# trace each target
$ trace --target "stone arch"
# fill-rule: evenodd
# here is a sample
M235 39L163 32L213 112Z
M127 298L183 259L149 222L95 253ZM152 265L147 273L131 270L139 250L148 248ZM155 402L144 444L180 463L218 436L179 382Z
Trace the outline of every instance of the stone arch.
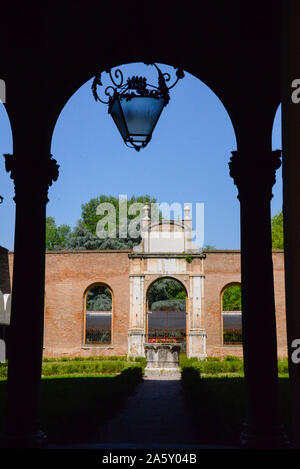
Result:
M188 326L187 313L188 315L188 309L187 305L189 294L187 287L179 276L167 275L161 275L153 279L146 289L145 294L146 306L145 310L146 314L145 327L146 325L146 342L153 342L161 340L180 343L184 353L186 350L186 341ZM162 280L171 280L176 282L182 289L185 295L185 298L180 300L181 303L174 302L174 300L163 300L162 301L171 303L173 301L173 308L169 308L167 304L162 305L161 309L156 309L152 310L152 306L149 303L149 294L154 285ZM181 309L183 304L184 301L184 310Z
M188 298L189 296L189 289L188 285L186 281L183 277L182 275L170 274L163 274L161 275L157 275L149 280L149 283L146 284L145 295L145 299L147 298L148 294L149 291L154 284L158 281L164 279L169 279L178 281L183 287L186 292Z
M112 288L105 282L99 281L91 284L85 289L83 297L83 344L87 345L109 345L113 344L113 335L114 327L113 329L114 306L114 294ZM110 294L110 309L105 310L100 308L93 310L88 308L88 294L94 290L96 294L98 288L98 295L104 295L105 290L108 290Z
M99 70L103 72L109 69L121 68L127 65L149 63L150 61L147 58L140 55L134 58L128 55L126 47L122 51L118 44L119 53L117 58L111 58L104 61L100 57L97 63L94 57L90 58L90 62L86 64L85 68L76 71L76 76L73 75L71 80L64 82L59 94L56 94L56 98L53 109L49 110L49 115L50 143L49 148L51 148L55 128L58 121L64 108L72 97L76 94L79 89L95 76L95 72ZM222 83L216 84L214 76L208 77L203 71L199 72L193 65L189 64L189 61L183 60L181 65L185 72L188 73L205 85L217 98L221 103L230 120L235 135L236 141L238 141L237 132L237 122L232 111L228 97L224 91ZM164 71L163 67L175 67L176 64L172 58L172 54L170 49L168 56L161 57L160 53L153 51L152 56L156 58L150 62L156 62ZM124 83L126 77L124 75Z
M18 213L39 213L30 225L26 217L20 218L16 224L16 261L14 267L14 298L15 324L14 341L18 346L10 360L10 367L6 435L17 446L16 440L38 445L46 438L38 431L39 377L40 371L41 315L44 274L42 270L44 237L42 231L44 197L26 198L27 188L40 189L39 180L48 185L42 164L33 172L34 164L47 157L50 126L69 89L85 74L80 69L80 60L85 72L96 68L92 66L98 59L102 65L121 61L125 54L132 59L144 57L147 62L153 61L153 55L160 49L160 62L182 63L184 70L191 66L203 73L230 109L239 133L238 149L242 152L246 170L253 167L253 156L257 155L254 160L261 204L249 191L244 179L239 184L250 195L242 205L242 255L245 268L245 312L252 309L251 295L259 285L267 284L266 301L248 318L246 348L247 357L245 369L248 407L245 430L242 435L242 445L248 447L287 447L285 436L278 428L276 381L276 334L274 318L272 264L268 244L270 236L266 213L271 182L265 167L261 174L261 160L269 158L270 138L270 112L281 91L281 65L278 59L281 48L282 9L280 2L268 2L257 11L257 7L241 9L234 3L231 9L225 4L216 9L215 4L199 3L199 8L175 9L170 22L169 5L161 5L159 16L155 8L150 11L147 4L136 11L124 4L115 16L113 34L110 21L102 21L99 37L99 18L109 18L111 6L99 4L96 8L74 2L71 19L69 2L64 5L53 2L50 8L37 8L35 14L24 10L25 20L17 22L12 10L8 10L8 19L2 28L4 37L16 31L3 54L3 76L8 78L11 92L8 101L14 115L14 150L30 169L24 175L24 164L19 171L17 186L20 196L17 203ZM286 69L293 70L297 61L297 31L296 22L298 5L294 2L290 9L284 10L284 52L291 46ZM289 317L293 325L298 292L293 253L297 252L298 240L291 236L287 248L286 257L289 267ZM292 203L297 194L296 166L291 158L291 163L285 174L285 182L289 188L289 197L285 203L289 214L287 234L292 233L299 219ZM266 342L258 339L253 348L256 320L264 313L266 323L260 332L259 339L266 334ZM261 257L261 269L257 270L257 261L250 248L257 242L257 233L260 233ZM297 117L287 105L287 136ZM296 154L297 140L285 139L285 149ZM254 235L246 228L251 225L251 213L255 213L258 223ZM20 87L20 65L26 64L28 71L23 76ZM28 310L31 328L27 328L22 310ZM26 384L20 395L18 383L23 381L26 369ZM285 90L290 90L289 72L284 78ZM260 382L253 378L253 368L262 377ZM295 370L293 383L295 390L299 387ZM22 275L27 264L32 266L27 275ZM24 103L24 89L26 101L30 103L30 114ZM289 91L285 91L286 103L290 100ZM37 300L32 303L32 288ZM20 236L27 228L28 236ZM293 34L286 34L290 25ZM300 413L295 401L296 416ZM18 352L26 348L26 355ZM199 29L199 18L204 19ZM236 167L234 178L239 172Z

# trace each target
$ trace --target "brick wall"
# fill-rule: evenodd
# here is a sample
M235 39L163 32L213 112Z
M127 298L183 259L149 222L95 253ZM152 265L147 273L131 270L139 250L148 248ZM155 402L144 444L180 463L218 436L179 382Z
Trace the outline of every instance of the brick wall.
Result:
M84 356L101 355L122 355L127 353L127 336L129 324L129 264L128 251L114 252L106 251L100 252L88 251L76 252L50 252L46 254L46 282L45 313L44 356L80 355ZM84 345L84 302L85 294L92 285L99 282L109 286L113 294L113 320L112 345Z
M232 283L241 282L240 265L240 251L212 251L206 253L206 259L204 260L205 282L205 294L204 298L205 318L205 326L207 334L207 354L210 356L218 356L233 355L242 356L242 346L236 346L222 345L222 326L221 295L224 288ZM282 251L274 251L273 256L275 296L276 317L277 331L278 354L280 357L287 356L286 324L285 319L285 298L284 275L284 255ZM257 268L259 268L259 257L257 260Z
M71 356L80 355L84 356L99 355L122 355L127 353L127 336L129 324L129 311L130 299L129 282L130 260L128 256L129 251L71 251L67 252L47 252L46 257L45 325L44 340L44 356ZM212 251L205 254L204 265L205 280L204 291L204 303L205 325L207 336L207 352L209 356L242 355L242 347L222 345L221 294L225 287L231 283L240 282L240 251ZM85 292L96 282L108 285L113 293L113 325L112 344L104 346L84 344L84 300ZM284 274L284 252L274 251L273 255L278 352L279 357L287 356L286 341ZM9 292L12 282L13 260L13 253L8 253L4 250L0 250L0 289L4 292ZM259 269L259 257L257 261Z

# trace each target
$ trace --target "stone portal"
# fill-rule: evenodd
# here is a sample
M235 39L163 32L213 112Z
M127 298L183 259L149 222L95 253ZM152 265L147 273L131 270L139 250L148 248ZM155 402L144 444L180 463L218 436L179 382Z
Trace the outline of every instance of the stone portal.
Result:
M159 279L166 278L172 278L181 282L187 293L186 326L186 352L188 357L206 358L206 332L204 326L204 277L203 260L206 256L201 251L192 241L192 221L189 215L190 209L187 203L184 211L185 215L183 221L164 220L154 223L150 223L149 208L146 204L144 211L144 217L142 221L142 242L134 248L132 254L129 254L130 262L130 326L128 334L128 356L146 356L144 347L147 342L147 293L152 284Z

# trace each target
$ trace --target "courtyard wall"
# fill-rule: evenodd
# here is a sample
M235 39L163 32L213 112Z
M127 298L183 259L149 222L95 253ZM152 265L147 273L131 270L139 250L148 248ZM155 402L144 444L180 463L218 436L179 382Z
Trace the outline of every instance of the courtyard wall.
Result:
M130 300L130 273L132 269L129 255L133 251L59 251L46 253L45 319L44 328L44 357L62 356L123 355L128 353L128 339ZM207 335L207 356L235 355L242 357L242 346L222 345L222 318L221 295L227 285L241 282L240 265L240 252L236 250L205 251L206 258L192 263L193 268L204 273L204 325ZM113 299L112 343L108 345L85 345L85 295L88 289L96 283L103 283L112 290ZM273 251L274 278L278 353L278 357L287 357L287 350L285 309L284 256L283 251ZM13 253L1 248L0 253L0 290L4 293L9 293L12 287ZM257 291L257 301L263 292ZM259 270L259 256L257 256L257 267Z

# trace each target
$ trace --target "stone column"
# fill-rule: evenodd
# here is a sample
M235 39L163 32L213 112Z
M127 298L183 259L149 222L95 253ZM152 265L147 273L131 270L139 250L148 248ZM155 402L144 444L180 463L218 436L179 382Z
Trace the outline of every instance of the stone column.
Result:
M190 205L185 203L184 208L184 221L183 219L184 227L184 244L185 252L189 252L192 247L192 235L193 237L192 228L192 219L190 215Z
M238 198L240 202L241 237L242 316L243 342L246 400L246 419L241 437L241 442L243 447L266 448L285 447L287 443L286 436L280 423L278 399L278 389L277 350L272 253L270 204L276 171L280 166L280 151L251 153L234 151L229 164L230 174L238 188Z
M300 450L300 363L299 359L300 321L300 290L299 286L300 272L300 160L300 60L300 2L296 0L285 0L283 7L283 37L284 41L282 49L282 117L283 173L283 199L284 233L285 277L286 300L287 334L291 399L292 441L294 447Z
M149 232L150 219L149 214L149 205L145 203L144 210L144 216L142 220L141 225L142 231L141 229L142 240L143 252L149 252L150 247Z
M5 155L6 167L15 183L15 193L16 209L14 255L12 300L10 334L9 339L10 343L7 386L8 394L6 421L2 438L3 444L7 447L34 447L42 444L46 437L39 427L39 413L41 370L43 342L45 276L45 226L47 195L49 187L58 176L58 166L51 156L18 154L16 155Z
M195 357L202 359L206 357L206 333L203 327L202 313L202 308L204 292L204 277L203 273L198 275L190 275L190 292L191 294L189 300L190 312L189 310L190 318L188 335L187 339L189 343L187 349L188 347L188 357Z
M144 356L145 328L145 316L144 293L144 274L130 274L130 327L128 333L128 356Z

